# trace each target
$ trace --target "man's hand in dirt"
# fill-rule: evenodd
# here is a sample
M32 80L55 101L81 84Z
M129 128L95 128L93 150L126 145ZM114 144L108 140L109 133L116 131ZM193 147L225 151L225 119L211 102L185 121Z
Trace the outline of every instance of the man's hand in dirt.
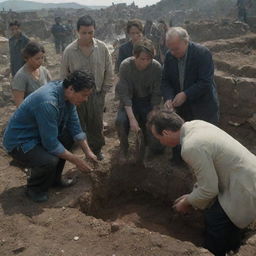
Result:
M87 157L91 160L96 163L98 162L97 157L90 149L86 154Z
M191 212L193 208L192 207L190 203L189 203L187 198L188 196L188 194L186 194L182 196L175 200L174 205L173 203L173 208L178 212L184 214Z
M185 93L183 92L181 92L177 94L173 100L172 105L173 103L173 107L178 107L182 105L184 105L182 104L186 101L187 97Z
M77 158L75 162L76 167L81 171L84 172L89 172L93 170L93 168L87 163L82 159L78 158Z

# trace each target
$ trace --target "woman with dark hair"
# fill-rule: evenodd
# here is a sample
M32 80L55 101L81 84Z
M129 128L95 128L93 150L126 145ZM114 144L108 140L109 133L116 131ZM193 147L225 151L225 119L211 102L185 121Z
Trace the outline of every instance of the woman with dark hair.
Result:
M134 44L143 38L143 25L141 21L137 19L135 19L127 21L126 32L130 39L131 40L121 45L119 49L118 58L116 62L115 70L118 72L119 72L119 68L122 61L127 58L133 56L133 48Z
M12 89L15 105L18 107L27 96L38 88L52 80L51 76L49 72L45 67L41 66L43 62L45 53L44 47L36 42L29 42L23 50L23 57L26 62L19 70L14 77L12 84Z

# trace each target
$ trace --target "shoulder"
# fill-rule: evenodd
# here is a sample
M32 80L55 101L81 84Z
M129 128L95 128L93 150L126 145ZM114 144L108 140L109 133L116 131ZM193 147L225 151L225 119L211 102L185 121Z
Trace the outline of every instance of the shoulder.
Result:
M132 48L133 47L131 41L129 41L120 45L119 49L122 50L129 48Z
M68 54L74 52L78 47L78 41L76 38L76 40L70 43L65 49L63 54L66 55L64 54Z
M126 69L132 65L133 65L134 61L134 57L132 56L130 57L129 57L123 60L120 66L120 70L121 68L124 69L125 68Z
M208 48L198 43L192 42L189 43L189 48L196 53L207 54L211 53L210 52Z
M95 38L93 39L95 44L99 47L102 48L107 49L107 47L106 43L105 43L102 41L98 39Z
M26 71L24 66L22 66L17 72L14 77L14 80L20 79L24 80L24 79L28 78L29 75Z

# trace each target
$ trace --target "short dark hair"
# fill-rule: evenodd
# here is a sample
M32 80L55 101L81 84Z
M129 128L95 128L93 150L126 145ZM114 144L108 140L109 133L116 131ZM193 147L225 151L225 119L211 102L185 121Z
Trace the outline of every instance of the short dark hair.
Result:
M154 46L151 40L145 38L135 43L133 49L133 54L136 58L140 56L139 55L143 52L148 53L146 54L150 55L153 59L155 51L154 48Z
M36 55L36 54L40 52L45 53L45 51L44 47L40 44L34 41L30 41L25 47L22 51L23 57L25 60Z
M14 26L20 27L21 25L21 23L16 20L14 21L9 23L9 27Z
M142 32L143 32L143 26L142 22L138 19L134 19L130 20L127 22L126 31L129 35L129 32L132 26L133 27L139 28L137 29Z
M92 27L96 28L96 24L95 21L91 16L87 15L85 16L83 16L78 19L77 24L77 31L79 31L80 27L83 26L94 26Z
M154 126L157 133L160 135L162 134L163 130L170 130L174 132L179 131L183 124L184 124L184 120L174 111L166 110L156 110L151 116L149 120L147 125L150 127Z
M63 80L63 86L64 88L68 88L71 84L73 88L76 93L85 89L91 89L95 86L95 82L94 77L91 73L83 71L74 71L73 73L69 74L67 78Z

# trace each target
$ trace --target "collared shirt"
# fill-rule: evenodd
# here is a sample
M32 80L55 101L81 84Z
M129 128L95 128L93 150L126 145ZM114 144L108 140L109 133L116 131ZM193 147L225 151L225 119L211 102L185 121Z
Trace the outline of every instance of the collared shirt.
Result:
M121 105L126 106L132 106L132 102L133 98L141 98L150 97L151 106L155 106L160 104L161 100L160 86L161 82L161 67L160 63L155 60L154 59L150 65L144 70L138 70L135 64L135 57L129 57L123 61L120 67L120 78L116 90L121 101Z
M189 195L188 198L189 203L194 207L201 209L207 208L217 197L223 209L232 222L239 228L244 228L256 219L256 156L227 133L215 126L203 121L195 120L184 124L181 129L181 145L182 149L181 154L185 162L192 168L197 180L197 185Z
M26 46L29 41L29 39L30 38L26 37L22 32L19 37L13 36L9 39L9 43L10 59L10 64L12 76L14 77L14 76L19 69L24 65L25 61L22 55L22 49Z
M89 71L91 70L93 74L95 79L96 91L99 92L103 90L106 91L112 86L113 82L113 72L111 56L106 45L101 41L94 38L93 41L93 50L90 56L88 57L82 52L80 48L77 40L71 43L65 50L63 54L63 57L61 65L61 78L64 79L68 76L67 75L77 70L85 71Z
M51 76L49 72L45 67L41 66L39 68L39 79L34 78L31 73L27 70L27 64L24 64L24 65L15 75L11 84L12 89L24 92L24 96L26 97L34 91L43 85L48 83L51 79L52 80Z
M84 140L85 138L85 133L83 133L80 125L75 105L72 104L64 99L64 88L61 81L54 81L40 88L28 96L22 103L10 119L3 138L3 144L7 151L10 152L17 147L21 147L24 153L28 152L37 145L40 144L51 154L58 155L64 152L66 150L58 138L61 134L64 128L66 128L75 141Z
M182 92L184 88L184 86L185 70L187 58L187 54L188 50L187 48L185 55L181 58L178 59L178 64L179 76L180 88Z

